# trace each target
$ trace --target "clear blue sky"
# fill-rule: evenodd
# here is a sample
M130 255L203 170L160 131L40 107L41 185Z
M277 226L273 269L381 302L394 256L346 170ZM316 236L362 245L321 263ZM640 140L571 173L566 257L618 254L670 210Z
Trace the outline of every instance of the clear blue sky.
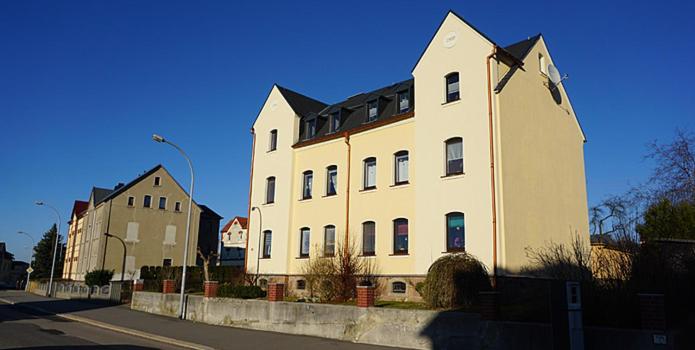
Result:
M537 1L530 3L502 1L455 1L271 2L237 5L232 2L122 1L1 1L0 6L0 237L21 260L29 257L28 241L15 233L22 229L38 237L54 222L52 211L32 204L37 198L57 206L66 222L74 199L87 200L91 186L109 187L132 178L161 162L184 184L188 181L187 165L173 149L151 142L150 135L157 131L181 145L192 157L197 173L197 201L208 205L226 218L246 214L251 140L249 129L273 82L328 102L408 78L414 64L448 9L453 9L503 46L542 31L558 68L571 76L565 83L588 139L585 149L590 204L645 180L651 164L643 160L646 142L670 139L676 127L695 129L694 57L695 51L694 3L690 1L655 2L651 1Z

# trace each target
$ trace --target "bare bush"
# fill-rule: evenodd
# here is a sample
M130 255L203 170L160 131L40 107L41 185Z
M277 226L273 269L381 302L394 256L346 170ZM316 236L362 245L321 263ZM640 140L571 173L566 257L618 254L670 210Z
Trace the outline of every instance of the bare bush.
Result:
M591 266L591 248L587 246L578 234L576 234L568 247L568 245L551 242L546 247L535 249L528 247L526 249L526 254L531 264L521 269L523 273L536 276L562 280L583 281L588 281L592 279Z

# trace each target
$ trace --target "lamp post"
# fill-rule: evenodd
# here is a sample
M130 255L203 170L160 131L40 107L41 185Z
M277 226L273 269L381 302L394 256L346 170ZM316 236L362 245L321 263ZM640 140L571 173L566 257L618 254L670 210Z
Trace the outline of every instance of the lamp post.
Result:
M27 281L25 287L25 291L29 291L28 290L30 279L32 265L34 258L34 248L36 245L35 239L29 234L27 232L21 231L16 232L21 235L25 235L31 239L32 243L31 255L29 265L30 269L27 273Z
M60 233L61 219L58 210L54 207L41 201L36 201L35 204L39 206L46 206L54 211L58 219L56 236L55 241L52 261L50 277L49 278L49 284L48 289L47 296L51 297L53 279L55 268L56 259L58 247L58 242L60 237Z
M124 280L125 271L126 259L126 245L124 241L119 237L118 237L107 232L103 234L107 237L107 240L112 237L115 238L120 241L123 247L123 254L122 267L122 271L120 281L123 282Z
M262 228L262 212L260 208L255 206L250 209L253 211L258 211L259 215L259 238L257 255L256 278L256 283L258 282L260 261L261 251L262 233L263 235Z
M180 152L187 161L189 166L191 176L189 193L188 210L184 248L184 252L181 287L179 309L178 311L180 320L184 318L184 302L185 286L187 266L188 248L190 232L190 224L192 213L192 199L194 188L194 172L191 160L183 150L177 145L167 140L163 137L154 133L152 138L155 142L166 143L173 147Z

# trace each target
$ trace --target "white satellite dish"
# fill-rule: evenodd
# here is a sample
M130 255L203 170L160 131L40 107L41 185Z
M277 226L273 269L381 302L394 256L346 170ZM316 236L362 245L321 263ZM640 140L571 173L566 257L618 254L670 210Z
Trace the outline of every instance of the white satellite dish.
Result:
M559 84L564 78L561 76L559 71L553 64L549 64L547 68L548 74L548 76L551 82L555 85Z

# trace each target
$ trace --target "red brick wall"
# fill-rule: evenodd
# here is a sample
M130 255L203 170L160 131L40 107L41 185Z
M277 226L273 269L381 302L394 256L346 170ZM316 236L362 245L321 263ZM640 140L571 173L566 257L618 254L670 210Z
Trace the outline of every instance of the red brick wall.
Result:
M368 286L357 286L357 307L370 307L374 306L375 302L375 288Z
M267 295L268 301L283 301L284 299L285 285L281 283L272 283L268 285L268 290Z

